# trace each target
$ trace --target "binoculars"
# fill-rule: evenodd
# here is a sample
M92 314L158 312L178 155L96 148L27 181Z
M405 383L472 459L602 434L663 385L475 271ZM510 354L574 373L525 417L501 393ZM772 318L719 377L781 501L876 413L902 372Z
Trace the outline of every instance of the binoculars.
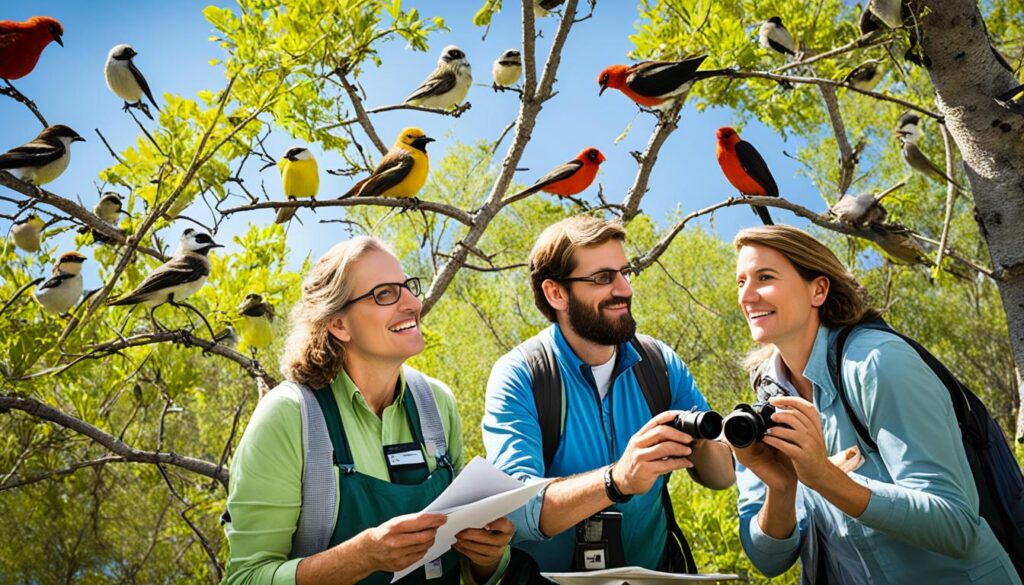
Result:
M723 418L720 414L714 411L692 411L678 415L670 424L675 428L697 439L715 439L724 432L726 440L735 447L744 448L762 440L767 430L778 425L771 417L776 411L775 407L765 402L760 402L753 405L739 404L733 411Z
M676 416L671 424L674 428L690 435L695 439L715 439L721 434L723 426L723 419L721 415L714 411L691 411Z

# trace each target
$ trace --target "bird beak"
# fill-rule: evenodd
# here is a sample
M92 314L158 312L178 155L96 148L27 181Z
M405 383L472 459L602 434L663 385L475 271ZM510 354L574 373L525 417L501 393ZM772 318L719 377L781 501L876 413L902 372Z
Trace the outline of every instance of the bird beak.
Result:
M609 86L605 85L601 85L601 87L599 91L599 96L603 95L603 93L607 88Z
M64 44L61 36L56 34L54 34L54 39L60 46L64 47Z
M225 246L215 243L215 242L210 245L210 249L217 248L222 248Z
M86 139L80 136L75 136L77 137L72 138L72 142L76 142L80 141L84 142L87 140Z

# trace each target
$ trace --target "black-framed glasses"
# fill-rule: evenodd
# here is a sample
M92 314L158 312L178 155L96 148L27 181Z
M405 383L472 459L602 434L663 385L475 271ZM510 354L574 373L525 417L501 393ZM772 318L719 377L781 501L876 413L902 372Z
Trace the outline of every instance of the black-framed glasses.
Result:
M349 300L341 308L343 309L356 302L372 297L376 304L382 306L388 306L397 303L401 295L401 289L405 288L414 296L419 296L421 292L420 278L416 277L412 277L401 283L383 283L374 287L367 293Z
M611 269L599 270L588 276L584 277L569 277L557 280L561 283L570 282L587 282L598 285L608 285L613 283L617 274L621 274L626 281L630 282L632 276L636 274L636 270L628 266L621 269Z

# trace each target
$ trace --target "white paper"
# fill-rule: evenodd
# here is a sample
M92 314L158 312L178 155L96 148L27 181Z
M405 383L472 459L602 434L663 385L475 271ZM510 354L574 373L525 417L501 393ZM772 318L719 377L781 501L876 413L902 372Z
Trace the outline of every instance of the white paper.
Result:
M622 567L618 568L578 573L541 573L545 578L562 585L667 585L673 583L687 582L714 583L741 580L740 576L733 574L706 574L694 575L667 573L649 570L638 567Z
M421 512L447 514L447 522L437 530L434 544L420 560L394 575L393 583L421 566L447 552L456 541L455 534L467 528L482 528L490 522L505 516L523 506L546 485L553 479L523 483L507 475L482 458L476 456L459 474L448 488Z

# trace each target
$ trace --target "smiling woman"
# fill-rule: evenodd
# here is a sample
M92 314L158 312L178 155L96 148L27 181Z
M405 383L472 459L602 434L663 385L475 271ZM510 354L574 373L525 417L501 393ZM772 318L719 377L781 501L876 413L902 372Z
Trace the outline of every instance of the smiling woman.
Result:
M446 516L418 513L449 485L465 463L460 417L451 391L442 383L403 365L405 361L425 348L419 322L422 306L419 279L407 277L395 255L377 238L359 237L336 245L319 260L303 283L302 294L291 315L291 329L281 367L290 380L271 391L257 406L232 462L228 504L230 555L226 583L274 583L286 574L301 583L383 583L425 556ZM401 583L460 583L497 582L509 567L512 524L500 517L483 528L460 531L453 549L406 576ZM334 453L323 472L330 478L337 466L337 481L316 492L309 489L326 482L309 473L317 464L315 453ZM327 429L318 442L305 426L316 426L321 415ZM311 502L310 493L318 493L323 501Z

